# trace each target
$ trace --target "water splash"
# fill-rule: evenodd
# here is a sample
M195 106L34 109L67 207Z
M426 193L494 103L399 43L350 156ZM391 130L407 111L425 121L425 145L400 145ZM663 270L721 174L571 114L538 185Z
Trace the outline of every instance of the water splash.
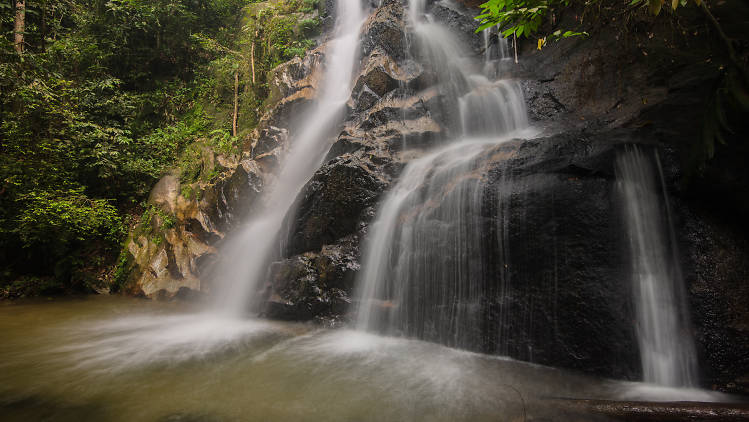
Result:
M637 329L644 381L671 387L694 387L697 370L695 349L689 325L683 280L680 272L668 205L660 162L657 152L652 157L636 146L628 146L616 159L617 184L622 202L631 258L631 268L637 320Z

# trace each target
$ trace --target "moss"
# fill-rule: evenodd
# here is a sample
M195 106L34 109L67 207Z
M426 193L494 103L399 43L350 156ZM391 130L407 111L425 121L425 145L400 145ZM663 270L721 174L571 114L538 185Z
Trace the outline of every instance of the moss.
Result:
M132 256L129 252L126 247L123 247L118 257L116 266L113 275L112 284L110 287L110 292L119 292L124 290L132 270L133 263ZM129 238L128 244L131 240Z
M189 200L194 199L196 196L196 192L192 184L186 184L181 186L181 190L180 192L182 196Z
M136 236L141 235L146 236L150 236L156 233L163 232L176 226L176 218L173 216L165 212L157 206L152 204L145 205L145 210L141 216L141 218L134 232ZM157 227L154 227L154 223L156 223Z

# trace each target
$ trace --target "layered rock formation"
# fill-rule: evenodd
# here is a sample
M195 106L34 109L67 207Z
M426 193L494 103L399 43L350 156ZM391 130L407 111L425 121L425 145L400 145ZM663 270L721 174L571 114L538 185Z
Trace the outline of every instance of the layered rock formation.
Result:
M521 64L510 68L523 81L531 119L547 133L534 141L515 141L488 151L479 167L484 181L484 247L489 286L501 271L512 280L505 301L487 298L487 325L508 334L501 349L497 344L478 344L474 350L506 353L516 358L613 377L636 379L640 376L623 231L614 191L614 161L621 144L636 143L660 150L676 225L702 366L702 384L734 392L749 392L749 289L747 285L749 248L745 234L736 230L737 224L701 204L682 187L679 154L697 134L704 89L713 74L703 63L666 44L701 41L668 38L664 33L623 45L616 28L604 31L595 41L567 40L536 52L535 45L520 43ZM264 314L272 318L345 322L352 303L355 277L361 266L361 245L382 197L408 161L451 136L451 126L443 104L454 100L441 92L427 65L410 48L402 3L385 0L364 25L360 69L349 104L349 114L324 163L299 194L295 213L287 216L284 255L271 265L260 295L267 304ZM243 157L225 158L206 153L205 164L223 170L217 181L195 187L202 193L192 200L183 196L177 178L167 175L154 190L152 202L177 220L173 227L164 229L157 216L151 224L163 241L136 232L128 245L132 267L128 284L131 291L164 298L189 289L210 293L210 277L205 276L223 238L250 213L272 179L293 128L293 117L314 95L317 66L324 62L324 46L276 69L274 104L249 140ZM472 11L443 1L430 5L433 17L460 31L477 56L481 53L481 39L473 34ZM498 192L504 192L507 209L502 211L510 246L506 261L498 268ZM500 307L511 318L499 322Z

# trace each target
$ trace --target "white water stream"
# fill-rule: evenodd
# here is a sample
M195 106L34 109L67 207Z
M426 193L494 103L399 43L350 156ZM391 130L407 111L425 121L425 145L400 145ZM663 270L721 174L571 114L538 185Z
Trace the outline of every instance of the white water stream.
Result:
M460 54L468 49L456 44L457 37L444 26L433 22L425 12L423 0L411 0L409 17L418 44L436 72L440 91L448 98L458 98L449 113L459 115L458 130L462 135L432 153L410 162L382 204L365 243L362 269L359 280L357 329L417 337L453 346L470 347L481 335L477 333L486 322L481 303L487 293L483 289L482 255L480 214L483 197L483 180L477 161L489 148L510 139L532 136L536 132L529 128L522 91L517 82L510 80L492 81L473 69L486 69L490 57L487 37L485 63L476 63ZM501 54L507 50L501 47L495 49Z
M675 241L671 228L671 218L659 159L656 152L653 160L637 146L631 146L618 156L616 166L619 190L623 206L629 245L634 298L637 320L637 329L644 381L671 387L694 387L697 371L696 354L686 306L685 290L675 247Z
M221 249L223 263L215 277L219 286L216 297L216 310L232 315L241 315L253 307L253 294L258 289L260 280L265 276L269 261L278 244L278 236L284 219L291 209L298 193L319 167L332 143L330 131L338 124L351 93L353 76L359 54L360 29L365 17L359 1L337 1L337 20L334 39L329 42L326 53L324 75L313 109L306 117L297 132L290 140L290 150L282 162L282 167L277 180L263 200L264 208L250 219Z

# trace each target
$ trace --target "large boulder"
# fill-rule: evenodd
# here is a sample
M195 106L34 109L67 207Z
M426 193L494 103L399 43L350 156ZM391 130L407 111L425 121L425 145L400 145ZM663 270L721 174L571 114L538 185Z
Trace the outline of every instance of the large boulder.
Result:
M358 235L354 234L339 240L337 244L323 246L319 252L310 252L299 255L271 264L268 280L262 295L265 299L264 315L273 318L291 320L305 320L316 319L331 322L339 321L347 311L351 302L351 295L354 288L354 277L359 269Z
M329 244L358 230L360 222L364 222L368 210L376 205L381 194L389 184L389 179L367 154L361 152L345 154L334 159L322 166L305 187L299 198L299 206L292 224L294 228L287 247L287 252L292 255L307 251L317 250L325 244Z
M483 351L493 351L526 361L573 369L613 378L640 379L640 372L630 299L632 290L627 271L626 252L621 241L625 236L616 206L614 162L619 144L641 140L630 133L609 133L593 136L573 132L499 147L500 154L488 150L487 177L483 201L484 262L487 292L497 292L487 304L489 325L484 334L495 340L482 346Z

